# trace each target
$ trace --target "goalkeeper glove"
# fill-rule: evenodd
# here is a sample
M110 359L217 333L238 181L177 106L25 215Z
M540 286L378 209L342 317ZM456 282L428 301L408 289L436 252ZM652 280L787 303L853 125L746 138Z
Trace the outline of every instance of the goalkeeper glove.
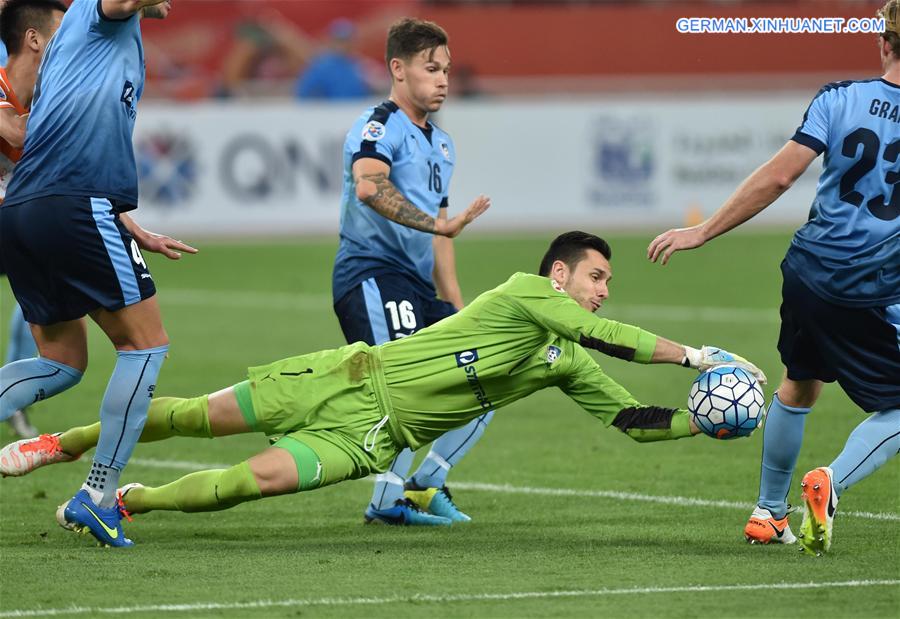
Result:
M711 346L704 346L699 350L685 345L685 355L682 361L681 366L695 368L702 372L721 365L731 365L740 367L750 373L762 384L767 384L767 379L764 373L756 366L744 358L720 348Z

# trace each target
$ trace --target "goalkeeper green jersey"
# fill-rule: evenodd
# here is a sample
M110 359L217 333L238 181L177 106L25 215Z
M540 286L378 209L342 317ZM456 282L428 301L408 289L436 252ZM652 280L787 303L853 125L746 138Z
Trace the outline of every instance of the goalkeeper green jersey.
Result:
M637 440L661 440L690 436L687 411L644 406L604 373L584 348L591 348L625 360L649 363L658 337L640 328L595 316L581 306L549 278L518 272L502 285L483 294L458 313L407 338L397 340L369 349L369 362L380 407L388 419L392 432L414 450L489 410L498 409L545 387L556 386L607 426L613 424Z

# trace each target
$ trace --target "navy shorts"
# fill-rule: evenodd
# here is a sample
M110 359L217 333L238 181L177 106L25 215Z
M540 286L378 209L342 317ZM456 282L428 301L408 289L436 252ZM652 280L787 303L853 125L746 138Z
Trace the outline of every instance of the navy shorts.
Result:
M456 309L451 303L423 295L404 275L385 274L368 279L355 287L334 304L334 309L348 344L362 340L371 346L408 336L455 313Z
M9 206L0 207L0 262L6 270L12 289L29 323L47 325L80 318L99 308L115 311L153 296L155 288L152 278L135 240L122 223L108 199L68 196L48 196Z
M816 379L826 382L837 381L850 398L865 411L872 412L900 407L900 305L886 307L854 308L835 305L819 297L805 285L791 268L782 262L783 283L781 313L782 323L778 347L789 378L796 381Z

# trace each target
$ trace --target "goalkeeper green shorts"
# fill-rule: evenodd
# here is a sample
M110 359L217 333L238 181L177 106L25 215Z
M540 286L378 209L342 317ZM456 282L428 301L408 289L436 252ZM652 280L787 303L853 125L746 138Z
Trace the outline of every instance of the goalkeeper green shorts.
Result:
M308 490L350 479L355 479L386 470L402 447L392 436L387 419L378 404L368 365L367 345L359 343L341 349L321 351L278 361L267 365L248 368L248 381L234 387L243 414L250 427L271 437L275 446L289 451L294 457L299 473L299 490Z

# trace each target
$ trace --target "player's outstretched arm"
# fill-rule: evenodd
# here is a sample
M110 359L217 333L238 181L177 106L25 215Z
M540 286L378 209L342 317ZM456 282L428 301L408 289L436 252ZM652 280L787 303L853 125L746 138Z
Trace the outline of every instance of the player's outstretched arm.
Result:
M104 16L112 20L120 20L125 19L140 11L144 12L144 17L153 18L165 18L171 5L171 0L101 0L100 5ZM154 10L144 11L144 9L152 6ZM158 7L155 5L164 5Z
M721 365L732 365L740 367L748 371L762 384L767 384L767 379L764 373L754 364L740 356L714 346L707 346L697 349L657 336L656 348L650 363L676 363L684 367L694 368L702 372Z
M461 214L449 220L440 221L424 212L409 201L389 179L390 167L381 160L370 158L361 158L354 163L352 169L356 186L356 194L358 199L383 216L399 224L418 230L451 238L457 236L463 228L489 208L491 200L481 195Z
M568 373L557 386L592 416L598 418L606 427L613 426L637 442L651 442L686 438L700 433L688 410L641 404L623 387L606 375L595 361L582 349L577 349Z
M659 235L650 243L647 253L648 259L653 262L659 260L666 265L673 252L695 248L745 222L766 208L785 192L807 168L817 155L813 149L790 140L775 156L751 174L709 219L693 227L669 230Z
M193 254L199 253L197 249L182 242L171 238L167 236L150 232L142 228L132 219L125 213L119 215L120 219L135 239L141 249L152 252L161 254L172 260L178 260L181 256L181 252Z

